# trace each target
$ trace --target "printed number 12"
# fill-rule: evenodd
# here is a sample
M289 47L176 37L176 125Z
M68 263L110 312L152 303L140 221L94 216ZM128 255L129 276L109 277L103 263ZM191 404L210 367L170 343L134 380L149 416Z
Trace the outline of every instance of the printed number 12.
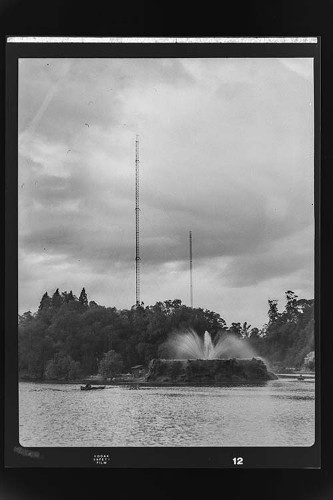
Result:
M243 465L243 458L241 457L234 457L233 459L233 463L236 465Z

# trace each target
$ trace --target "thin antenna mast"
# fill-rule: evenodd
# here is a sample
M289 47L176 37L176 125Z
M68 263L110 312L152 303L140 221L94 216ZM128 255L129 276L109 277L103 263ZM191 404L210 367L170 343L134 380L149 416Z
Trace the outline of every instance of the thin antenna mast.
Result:
M140 136L136 135L135 156L135 211L136 233L136 254L135 258L136 270L136 306L140 306L140 251L139 228L139 214L140 210L139 205L139 137Z
M193 308L193 289L192 270L192 231L189 231L189 245L190 263L190 298L191 308Z

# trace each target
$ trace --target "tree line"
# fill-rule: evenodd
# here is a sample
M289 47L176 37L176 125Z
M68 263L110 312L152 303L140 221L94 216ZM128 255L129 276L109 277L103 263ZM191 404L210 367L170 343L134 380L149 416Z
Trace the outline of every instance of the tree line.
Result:
M220 334L235 336L251 346L258 354L277 367L300 367L308 353L314 350L314 300L298 299L294 292L287 290L285 309L279 313L277 300L268 300L268 322L261 329L253 328L247 323L231 323L230 327L218 313L202 308L190 308L177 299L158 302L154 305L146 306L142 303L129 309L120 309L102 306L93 301L89 301L84 287L79 296L75 296L72 291L60 293L58 288L51 297L45 292L35 313L26 312L18 317L19 374L21 378L41 380L73 380L89 375L100 373L106 376L111 376L118 372L128 373L134 365L147 365L152 358L163 357L165 343L172 332L192 327L201 336L208 330L213 340Z

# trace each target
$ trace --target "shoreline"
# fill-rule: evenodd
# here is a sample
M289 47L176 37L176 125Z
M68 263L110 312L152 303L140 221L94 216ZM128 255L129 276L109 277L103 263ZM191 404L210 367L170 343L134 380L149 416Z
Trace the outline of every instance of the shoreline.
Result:
M94 386L104 386L105 388L127 386L135 388L142 387L226 387L249 386L263 386L275 380L266 380L262 381L254 380L246 380L248 381L232 382L224 382L210 384L208 383L175 383L163 382L141 381L119 381L91 384ZM20 383L32 383L50 385L71 385L78 386L79 389L83 384L79 381L43 381L21 380ZM289 378L298 381L298 376L290 376L286 374L279 374L277 381L280 380ZM306 381L315 380L314 375L304 376Z
M251 386L262 386L267 384L271 380L263 381L250 381L245 382L228 382L215 384L201 383L177 383L155 382L150 382L146 381L136 382L131 381L125 382L110 382L103 384L94 384L94 386L102 385L106 388L111 387L127 386L131 386L136 388L140 386L141 387L216 387ZM83 384L79 382L59 382L51 381L53 382L41 381L31 381L25 380L19 382L24 383L34 383L38 384L61 385L74 385L79 386Z
M261 381L253 381L249 380L244 382L228 382L217 384L205 384L195 383L197 384L185 383L153 382L144 380L142 377L138 378L119 379L111 381L94 380L88 378L73 380L54 380L19 378L17 382L22 383L28 382L28 383L68 385L85 385L89 383L93 386L99 386L97 385L108 386L134 385L153 386L217 386L228 385L261 384ZM280 373L276 372L275 375L279 378L285 378L298 379L300 375L305 378L310 379L315 379L315 372L300 372L286 373Z

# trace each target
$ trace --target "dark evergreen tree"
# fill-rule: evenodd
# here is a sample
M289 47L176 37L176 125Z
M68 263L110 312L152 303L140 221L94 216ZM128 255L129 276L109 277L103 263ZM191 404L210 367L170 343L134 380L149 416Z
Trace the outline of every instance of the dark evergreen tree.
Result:
M83 288L80 294L79 299L80 304L84 307L88 307L88 300L87 295L85 291L85 288Z
M65 292L62 292L62 295L64 303L68 303L76 300L78 299L74 296L72 291L71 290L68 294L66 290Z
M56 308L58 308L62 306L63 300L59 292L59 289L57 288L52 297L52 306Z
M38 311L39 313L48 309L49 309L52 304L52 301L47 292L45 292L41 299Z

